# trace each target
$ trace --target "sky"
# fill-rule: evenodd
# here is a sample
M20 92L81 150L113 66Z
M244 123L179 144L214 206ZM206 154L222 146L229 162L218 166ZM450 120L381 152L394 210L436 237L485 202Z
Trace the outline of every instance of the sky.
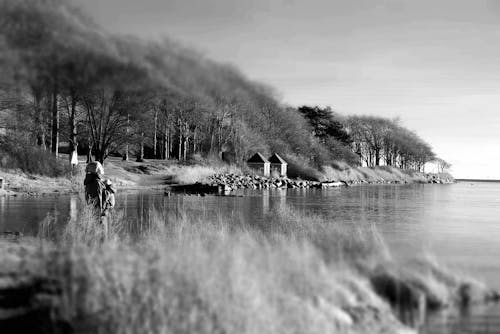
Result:
M432 146L437 155L453 164L452 174L458 178L500 179L500 1L492 0L220 0L73 0L106 29L112 32L135 35L147 39L157 39L167 36L199 50L211 59L235 65L248 77L274 86L284 103L296 106L307 104L329 106L342 115L368 114L400 119L403 125L415 131Z

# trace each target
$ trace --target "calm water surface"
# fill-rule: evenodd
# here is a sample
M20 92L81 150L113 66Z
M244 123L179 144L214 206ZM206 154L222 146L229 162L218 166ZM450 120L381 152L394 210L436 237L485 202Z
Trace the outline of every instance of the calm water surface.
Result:
M145 193L121 194L117 196L117 208L125 212L130 221L135 221L138 226L147 225L149 209L153 204L157 209L174 211L180 207L200 215L232 217L250 222L261 219L268 211L281 206L288 205L304 212L311 212L322 215L336 222L343 223L355 222L363 224L376 224L389 246L398 257L409 258L421 253L430 253L455 270L475 277L486 282L490 286L500 290L500 183L462 182L451 185L396 185L364 186L336 189L245 191L243 197L220 197L176 196L166 197L159 193ZM0 232L8 230L22 231L26 234L35 234L40 221L47 217L56 215L57 220L62 223L77 210L79 203L76 197L62 196L48 196L35 198L0 198ZM478 321L481 325L494 326L476 330L473 320L473 329L464 333L500 333L500 309L496 307L481 311L481 316L488 315L491 321ZM432 333L462 333L458 329L451 330L449 325ZM453 316L457 319L477 319L458 314Z

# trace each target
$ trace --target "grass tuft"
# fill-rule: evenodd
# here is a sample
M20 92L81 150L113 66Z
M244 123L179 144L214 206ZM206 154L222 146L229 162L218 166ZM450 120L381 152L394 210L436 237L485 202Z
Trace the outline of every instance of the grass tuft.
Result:
M25 273L24 263L29 264L30 271L59 282L61 286L55 305L60 305L55 314L77 332L158 333L394 333L404 328L392 312L385 293L374 284L375 273L387 281L387 271L393 266L392 276L394 281L402 281L426 296L434 294L439 298L447 298L441 288L449 292L457 288L459 280L441 273L438 267L421 263L417 272L406 272L392 262L385 245L373 227L363 228L353 224L340 225L316 216L306 215L289 208L281 208L269 215L261 224L249 227L236 219L221 218L206 220L183 210L174 214L152 210L150 224L133 241L126 232L125 220L118 213L110 218L110 235L104 239L101 227L92 211L87 208L67 224L62 233L40 247L22 251L11 247L2 255L12 263L13 254L18 256L18 263L10 267ZM44 231L52 231L49 224Z

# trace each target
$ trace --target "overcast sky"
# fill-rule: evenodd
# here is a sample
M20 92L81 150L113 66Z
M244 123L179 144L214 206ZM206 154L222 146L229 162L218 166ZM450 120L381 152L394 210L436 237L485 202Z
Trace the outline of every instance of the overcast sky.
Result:
M500 1L488 0L297 0L75 0L108 31L130 34L152 39L168 36L195 47L213 59L234 64L249 77L273 85L281 95L283 102L294 105L328 105L342 114L370 114L401 118L403 125L416 131L432 145L437 154L454 165L452 174L461 178L500 178Z

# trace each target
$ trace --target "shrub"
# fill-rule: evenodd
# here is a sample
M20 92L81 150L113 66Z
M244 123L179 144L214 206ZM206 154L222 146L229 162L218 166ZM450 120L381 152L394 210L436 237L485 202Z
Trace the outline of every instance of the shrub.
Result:
M288 177L293 178L298 178L306 180L311 180L316 181L321 180L322 176L320 172L305 161L303 157L299 157L295 155L286 155L285 158L288 164L287 169L287 173Z
M57 159L48 152L40 149L24 137L18 138L0 137L0 167L12 169L19 169L27 173L47 176L52 177L57 177L69 175L71 169L68 163Z

